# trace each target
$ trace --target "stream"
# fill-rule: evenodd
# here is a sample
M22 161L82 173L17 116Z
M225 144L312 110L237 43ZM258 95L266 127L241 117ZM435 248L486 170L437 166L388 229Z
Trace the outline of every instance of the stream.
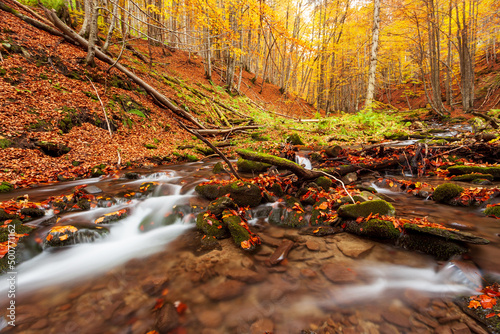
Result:
M208 201L197 196L193 190L196 185L209 179L216 160L163 167L149 170L136 170L142 177L137 180L105 177L51 184L0 195L0 202L28 193L30 201L41 201L51 196L71 193L76 186L85 184L101 188L106 196L114 197L125 189L135 189L145 182L158 182L155 192L145 199L119 199L110 207L63 214L57 224L91 224L98 216L126 208L131 214L110 226L110 234L96 240L59 248L49 248L17 266L15 277L15 327L9 326L6 309L10 300L7 296L9 288L8 274L0 279L1 330L6 333L147 333L156 329L160 333L350 333L438 333L438 328L481 330L473 320L465 315L453 301L456 296L476 294L483 283L480 275L500 276L500 253L499 220L482 216L481 208L464 208L441 205L401 192L378 188L379 192L392 198L398 216L413 217L428 217L430 221L473 233L491 241L489 245L472 246L465 258L440 263L428 256L345 233L341 233L320 237L304 234L298 229L287 229L269 225L260 212L267 203L253 209L254 219L249 221L252 230L262 237L262 244L255 253L248 253L236 247L231 239L220 240L219 249L203 252L194 223L194 215L188 215L170 225L142 232L139 225L146 216L164 217L176 205L188 204L207 207ZM280 265L270 266L266 262L283 239L293 240L296 245ZM46 235L51 226L45 226L49 215L27 224L38 227L36 236ZM301 160L309 168L310 162Z

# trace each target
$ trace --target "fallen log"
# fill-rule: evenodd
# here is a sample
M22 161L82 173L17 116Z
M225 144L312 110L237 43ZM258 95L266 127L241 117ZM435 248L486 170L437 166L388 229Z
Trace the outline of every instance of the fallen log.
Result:
M242 131L252 129L257 129L263 126L259 125L254 125L252 126L245 126L229 128L213 129L209 129L197 130L200 134L204 135L209 134L225 134L238 131Z
M330 173L337 174L335 175L343 176L353 172L364 170L372 171L377 170L394 167L404 163L405 159L404 155L401 155L396 158L382 161L382 162L370 164L359 164L351 165L336 167L325 169L325 172Z
M189 113L175 105L166 97L119 63L115 63L115 61L96 47L95 52L96 57L102 61L114 66L137 84L147 91L150 95L164 106L176 114L188 120L200 128L205 130L205 127L200 123ZM51 11L46 8L43 8L47 16L64 35L78 42L83 48L88 49L88 42L60 20L54 11Z

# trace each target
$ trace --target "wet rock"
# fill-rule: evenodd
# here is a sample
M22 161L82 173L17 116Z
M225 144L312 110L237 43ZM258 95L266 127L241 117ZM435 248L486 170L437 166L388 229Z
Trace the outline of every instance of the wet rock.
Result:
M103 191L102 189L98 187L93 185L90 185L83 188L82 189L83 192L87 194L95 194L102 193Z
M211 299L215 301L219 301L232 299L236 297L242 293L246 285L240 281L232 280L227 280L218 284L206 286L204 290L205 294Z
M401 312L392 310L391 308L388 309L383 311L382 316L388 322L404 328L409 328L411 327L410 318L405 314Z
M284 192L282 186L278 183L273 183L271 187L269 189L274 195L279 197L283 196Z
M269 259L269 263L272 265L275 265L287 258L288 254L292 248L294 244L291 240L285 239L284 239L279 246L271 256Z
M488 244L489 240L474 235L468 232L450 230L442 228L432 227L424 227L413 224L407 223L403 225L404 232L409 233L419 233L432 235L437 236L443 238L447 240L451 240L464 242L472 244Z
M485 209L484 214L488 216L492 216L495 217L500 218L500 205L495 205L493 206L489 206Z
M222 162L218 162L213 166L212 171L213 174L218 174L227 173L227 172L224 168Z
M218 184L202 184L204 185L199 185L195 187L195 191L200 195L209 200L213 200L217 199L220 195L221 191L221 186Z
M324 274L327 279L334 283L351 283L355 281L357 276L356 272L348 267L341 263L325 263L321 268L322 273Z
M130 210L128 209L120 209L122 210L115 211L101 216L95 220L94 221L95 224L108 224L113 223L125 218L130 214Z
M385 201L381 200L374 200L356 204L346 204L341 206L338 210L338 215L341 217L350 218L367 217L371 214L376 214L392 216L395 214L395 210L393 206L389 203Z
M305 218L305 213L304 209L298 200L289 196L286 198L286 202L279 202L274 204L272 210L269 215L269 223L277 226L294 227L296 228L306 226L308 225L307 220Z
M41 209L37 208L23 208L20 213L22 214L20 215L28 216L24 218L25 222L28 218L29 220L32 219L42 217L45 215L45 211Z
M78 228L72 225L59 225L54 227L53 227L45 238L43 244L43 248L55 247L59 247L82 243L89 243L101 238L110 232L108 229L101 226L98 226L94 228L88 227L84 227Z
M468 174L458 175L451 178L452 182L453 181L472 182L479 179L491 181L494 179L493 175L489 174L473 173L472 174Z
M328 225L327 218L328 220L328 215L331 211L326 198L321 198L319 199L313 203L313 207L311 213L310 221L310 225L314 226L321 225Z
M197 228L208 237L214 237L218 239L221 239L229 237L229 231L225 225L214 216L207 212L202 212L197 215L196 224Z
M294 134L290 134L286 139L286 142L291 144L294 145L305 145L301 138L300 137L297 133L292 133Z
M223 211L233 209L233 210L237 209L237 206L235 202L230 198L223 196L213 201L209 204L207 209L219 219L221 219Z
M359 223L355 221L349 221L345 222L344 230L347 232L358 235L372 238L390 240L396 240L400 235L400 231L396 228L392 222L379 219L370 219L370 220Z
M260 204L262 200L262 196L260 188L254 184L240 181L236 181L223 187L221 193L225 194L229 193L231 197L238 206L243 207L249 206L254 207Z
M346 235L339 240L336 244L338 248L344 255L349 257L356 258L366 255L370 251L372 250L375 245L371 242L362 240L358 238Z
M274 329L274 324L272 320L268 318L261 318L252 324L250 328L250 333L253 334L273 333Z
M174 305L170 303L166 303L161 309L157 311L156 318L155 326L160 333L167 333L175 328L179 326L179 316L176 309Z
M449 241L443 238L432 235L420 233L413 233L411 234L404 234L398 239L397 244L399 246L409 250L418 251L434 256L438 260L447 260L455 255L459 255L467 252L469 249L459 242Z
M301 234L312 235L312 236L321 237L338 233L341 229L337 227L325 226L321 226L319 227L310 227L300 231Z
M221 313L217 311L213 310L204 310L197 314L198 319L203 326L205 327L212 328L216 328L220 326L223 320L223 317Z
M358 180L358 177L356 173L355 172L351 172L342 177L342 181L346 184L350 184Z
M245 250L251 251L255 249L261 242L259 237L251 232L248 227L248 224L242 220L240 216L232 214L231 211L227 210L223 212L222 217L223 222L228 229L236 245L240 247Z
M470 334L471 332L469 328L465 323L461 323L459 322L460 323L456 323L450 326L450 328L453 334Z
M267 171L271 166L270 164L253 161L248 160L241 158L239 158L237 162L238 171L245 173L259 173Z
M451 183L445 183L435 188L437 189L434 190L434 191L432 195L433 199L437 202L446 203L453 199L457 197L462 193L464 189L461 187L455 184Z
M128 179L133 180L140 179L141 177L141 175L139 173L135 172L126 172L124 175L125 178Z
M265 276L252 270L245 268L240 268L236 269L232 269L227 271L226 275L228 278L247 283L255 283L263 281L265 278Z
M306 246L308 250L313 251L319 251L320 249L320 244L317 242L313 240L309 240L306 242Z
M163 226L167 226L175 223L178 221L182 221L185 223L191 223L195 221L196 214L200 213L201 207L194 205L185 204L183 205L174 205L170 211L164 212L158 211L154 211L144 217L139 226L139 230L142 232L146 232Z

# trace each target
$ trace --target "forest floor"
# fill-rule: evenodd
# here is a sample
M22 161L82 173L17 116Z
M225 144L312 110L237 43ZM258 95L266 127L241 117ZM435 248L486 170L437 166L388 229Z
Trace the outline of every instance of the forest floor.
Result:
M0 50L2 57L0 64L0 148L0 181L8 182L17 188L47 182L90 176L98 164L104 172L120 167L143 167L204 159L206 151L198 140L178 127L175 116L168 110L159 108L146 93L117 70L98 60L95 69L82 65L87 52L24 22L13 15L3 12L0 24ZM215 64L212 82L204 77L203 59L197 55L177 50L152 47L153 66L146 64L126 49L120 62L177 104L189 111L210 128L225 126L223 119L216 116L215 100L227 105L225 118L238 117L227 111L232 110L252 118L251 124L266 125L250 135L234 133L229 136L214 136L210 140L230 144L222 150L231 157L234 146L277 151L290 133L298 132L308 146L319 147L342 142L355 143L382 141L391 135L411 132L411 123L423 119L434 119L432 113L425 108L409 111L402 105L403 97L399 96L400 102L390 101L402 109L383 112L390 118L379 119L377 115L342 115L316 123L302 123L301 119L319 118L323 114L301 99L281 94L278 86L264 82L261 93L261 77L254 80L255 74L242 71L241 95L230 95L224 88L220 68ZM143 39L131 43L144 57L148 58L148 44ZM456 108L451 116L454 122L464 122L472 117ZM497 100L498 88L494 84L492 89L478 89L486 92L490 101ZM121 46L118 42L109 49L114 56L120 53ZM201 99L191 92L193 88L203 93L207 98ZM9 1L5 2L26 15L31 15ZM171 82L168 78L180 79L181 85ZM108 130L105 117L109 118L112 134ZM488 69L489 73L496 74L497 67ZM48 152L50 143L57 152ZM419 94L411 104L418 105Z

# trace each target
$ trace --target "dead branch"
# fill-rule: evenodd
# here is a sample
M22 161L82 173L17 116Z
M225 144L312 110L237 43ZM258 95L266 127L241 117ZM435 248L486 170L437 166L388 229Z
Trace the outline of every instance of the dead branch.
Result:
M210 134L214 135L219 134L225 134L234 132L238 131L242 131L252 129L257 129L263 126L259 125L255 125L253 126L245 126L229 128L213 129L209 129L197 130L199 133L203 135Z
M499 127L499 126L494 119L484 114L477 112L471 112L472 115L482 118L487 121L490 122L491 126L495 129L498 129Z
M229 168L231 172L236 178L241 180L241 178L230 162L222 152L215 146L209 141L205 138L197 131L196 130L187 128L186 126L179 121L177 121L180 127L192 134L202 141L213 150L227 163Z

